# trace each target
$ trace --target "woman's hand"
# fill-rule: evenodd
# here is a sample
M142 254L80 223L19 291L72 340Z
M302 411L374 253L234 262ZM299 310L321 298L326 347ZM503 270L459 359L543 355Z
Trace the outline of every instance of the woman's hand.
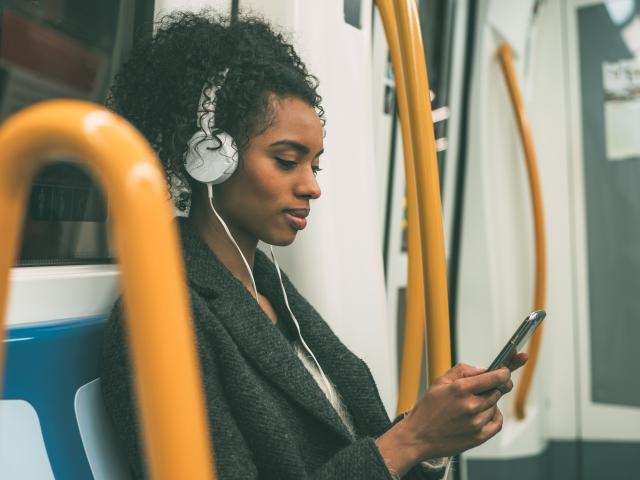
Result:
M496 434L502 428L502 415L496 404L503 394L510 389L510 371L506 368L486 373L481 369L462 364L459 364L437 379L425 395L415 406L403 422L413 433L416 443L416 449L420 459L427 459L454 455L485 442Z
M436 380L403 421L400 422L378 439L377 443L383 457L401 475L418 462L429 459L454 455L483 443L499 432L502 426L503 417L496 405L499 399L512 389L511 372L524 364L527 359L526 354L518 354L509 367L489 372L484 369L462 364L457 365Z

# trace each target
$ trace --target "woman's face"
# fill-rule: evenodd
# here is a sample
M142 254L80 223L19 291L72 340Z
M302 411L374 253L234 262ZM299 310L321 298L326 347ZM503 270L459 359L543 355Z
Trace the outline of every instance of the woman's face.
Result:
M323 131L320 119L314 109L303 100L296 98L274 99L274 121L266 131L252 139L244 152L237 171L226 182L214 187L214 199L216 206L235 235L241 235L275 245L283 246L292 243L298 231L305 228L310 210L310 201L319 197L321 193L316 177L319 166L319 158L323 151Z

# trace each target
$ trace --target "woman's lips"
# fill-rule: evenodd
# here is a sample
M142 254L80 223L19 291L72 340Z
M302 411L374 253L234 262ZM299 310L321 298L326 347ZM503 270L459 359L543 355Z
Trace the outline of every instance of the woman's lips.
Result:
M306 227L307 223L306 217L309 215L309 211L305 209L289 209L284 212L286 218L291 227L296 230L302 230Z

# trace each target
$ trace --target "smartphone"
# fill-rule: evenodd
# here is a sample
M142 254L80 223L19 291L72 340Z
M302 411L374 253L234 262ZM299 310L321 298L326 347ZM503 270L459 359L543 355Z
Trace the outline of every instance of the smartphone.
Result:
M546 316L545 310L538 310L530 313L520 325L511 338L503 348L488 368L488 372L494 370L507 366L522 348L529 338L530 338Z

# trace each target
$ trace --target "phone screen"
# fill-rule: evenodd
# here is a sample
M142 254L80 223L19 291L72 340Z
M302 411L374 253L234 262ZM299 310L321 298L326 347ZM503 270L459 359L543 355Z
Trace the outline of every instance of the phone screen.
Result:
M520 325L516 331L491 364L487 370L490 371L498 369L509 364L515 356L522 348L527 341L533 334L542 321L546 316L546 312L542 310L538 310L530 313Z

